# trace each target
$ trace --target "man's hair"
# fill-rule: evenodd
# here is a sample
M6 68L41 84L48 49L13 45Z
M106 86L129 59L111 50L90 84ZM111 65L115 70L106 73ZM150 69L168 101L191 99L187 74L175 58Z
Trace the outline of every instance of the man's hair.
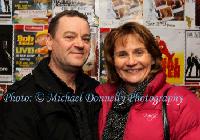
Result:
M64 11L59 13L54 17L52 18L49 24L48 30L48 34L49 32L51 36L54 37L56 33L58 23L60 18L65 17L63 16L72 17L79 17L83 19L88 22L88 17L82 13L79 12L75 10L66 10Z
M162 55L159 49L158 45L155 40L155 38L151 32L144 26L138 23L134 22L129 22L117 28L112 29L110 33L106 36L104 43L104 54L108 77L108 81L111 83L120 83L121 81L121 79L117 73L115 69L114 60L114 48L116 47L115 44L117 40L122 42L124 45L128 35L132 35L137 38L140 42L144 43L145 46L148 52L149 53L150 53L155 63L152 65L150 73L148 76L151 77L155 75L156 73L162 69L161 65Z

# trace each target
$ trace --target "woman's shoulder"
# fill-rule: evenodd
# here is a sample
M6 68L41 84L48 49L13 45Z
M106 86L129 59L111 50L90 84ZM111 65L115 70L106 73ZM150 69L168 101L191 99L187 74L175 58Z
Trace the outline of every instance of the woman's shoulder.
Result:
M101 84L96 87L96 89L95 89L98 95L109 95L107 96L111 95L110 96L115 94L117 89L117 85L115 84L107 83L103 83L105 84Z

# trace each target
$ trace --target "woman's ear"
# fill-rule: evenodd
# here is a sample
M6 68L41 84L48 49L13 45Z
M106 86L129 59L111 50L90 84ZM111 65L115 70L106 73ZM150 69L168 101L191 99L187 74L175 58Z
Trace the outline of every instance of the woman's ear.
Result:
M154 65L155 64L155 60L153 59L151 64Z

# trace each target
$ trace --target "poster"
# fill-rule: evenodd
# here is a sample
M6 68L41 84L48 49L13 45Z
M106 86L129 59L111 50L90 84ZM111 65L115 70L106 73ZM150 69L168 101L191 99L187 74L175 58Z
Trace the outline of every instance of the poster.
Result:
M104 46L104 40L106 36L110 31L112 29L108 28L100 28L100 62L99 60L100 65L99 74L100 72L99 77L100 77L99 79L100 83L105 83L107 80L107 75L105 61L103 48Z
M196 0L195 5L195 24L196 26L200 26L200 0Z
M86 62L83 67L84 72L91 77L97 80L98 80L98 75L99 65L98 60L99 62L99 51L98 40L98 36L99 32L97 27L92 27L90 28L91 38L91 44L90 53L88 58Z
M144 2L144 25L151 27L179 29L188 29L195 28L195 2L192 0L147 0L145 1Z
M0 102L2 100L3 96L7 91L8 85L4 84L0 84Z
M112 28L117 27L122 24L129 21L134 21L142 23L143 15L143 0L98 0L96 3L96 8L95 6L96 13L99 18L100 26L102 28Z
M167 82L172 83L170 84L184 85L184 55L185 37L185 31L183 30L179 30L173 29L175 30L169 29L153 29L152 27L151 31L155 37L157 42L158 42L163 58L162 63L163 70L165 71L167 78Z
M13 23L16 24L48 24L48 20L52 17L52 1L50 0L41 1L35 0L13 0L12 4L13 12L12 17L13 15Z
M0 25L0 83L5 82L12 82L12 75L13 63L12 59L13 59L12 53L13 48L13 44L12 40L13 36L13 26L11 25Z
M14 80L20 80L26 75L32 71L35 67L43 58L48 56L48 49L46 45L46 42L48 30L48 26L46 25L15 25L14 28L14 34L15 32L14 39L15 50L14 57Z
M12 9L11 4L12 1L10 0L0 0L0 24L11 24L12 23L11 12Z
M200 46L200 30L186 30L185 36L186 40L185 53L186 53L185 62L185 78L186 84L195 85L199 85L200 79Z
M64 0L54 0L53 5L54 12L53 15L57 15L56 14L65 10L76 10L86 15L87 15L89 24L92 26L94 26L98 24L98 20L96 18L94 6L95 6L95 0L89 0L85 1L81 0L72 0L68 1Z

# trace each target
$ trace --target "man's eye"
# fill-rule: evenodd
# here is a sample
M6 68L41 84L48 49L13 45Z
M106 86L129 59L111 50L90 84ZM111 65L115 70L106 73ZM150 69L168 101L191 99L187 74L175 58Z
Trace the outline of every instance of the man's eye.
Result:
M84 37L86 38L82 38L84 42L89 43L90 41L90 37Z
M66 36L63 38L69 39L73 39L75 37L73 36Z

